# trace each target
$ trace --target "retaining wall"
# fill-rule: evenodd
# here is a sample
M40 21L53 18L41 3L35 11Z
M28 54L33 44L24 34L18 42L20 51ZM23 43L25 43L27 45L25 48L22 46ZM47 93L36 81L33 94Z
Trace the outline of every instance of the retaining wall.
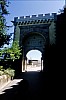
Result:
M3 75L1 76L0 77L0 89L7 83L11 80L11 77L8 75Z

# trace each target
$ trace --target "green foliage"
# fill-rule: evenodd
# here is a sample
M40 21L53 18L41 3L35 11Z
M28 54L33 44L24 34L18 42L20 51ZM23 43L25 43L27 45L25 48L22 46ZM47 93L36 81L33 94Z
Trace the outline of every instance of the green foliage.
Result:
M2 50L0 50L0 56L2 56L4 54L5 55L4 60L8 60L6 61L11 60L13 61L20 58L21 52L21 47L20 49L19 45L17 41L14 41L11 48L6 48Z
M15 70L14 70L10 68L6 68L8 69L4 70L4 73L9 75L10 76L14 77L15 75Z
M8 52L10 52L10 56L12 60L19 59L21 54L21 50L19 46L17 41L14 41L14 42L10 51Z
M4 71L3 66L0 66L0 76L4 74Z
M1 71L0 69L0 76L3 75L4 75L4 71Z
M3 66L0 66L0 76L4 75L8 75L12 77L16 76L15 75L15 70L10 68L10 67L6 69L3 68Z
M3 66L0 66L0 70L4 69L3 68Z
M4 75L4 71L3 66L0 66L0 76L3 75Z
M4 15L8 15L9 13L7 10L8 5L7 2L8 4L7 0L0 0L0 46L1 48L4 44L8 44L10 39L10 37L11 36L7 35L7 30L8 26L6 24L6 20Z
M7 10L7 9L9 2L6 0L0 0L0 3L1 7L0 5L1 9L1 15L5 14L9 14Z

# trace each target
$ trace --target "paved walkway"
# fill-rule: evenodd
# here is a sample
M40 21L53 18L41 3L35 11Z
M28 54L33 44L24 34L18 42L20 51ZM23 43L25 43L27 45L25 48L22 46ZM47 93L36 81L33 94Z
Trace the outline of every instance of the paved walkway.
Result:
M4 85L0 87L0 94L1 94L5 93L2 91L5 91L7 89L14 88L11 86L15 85L19 84L17 83L19 82L23 79L13 79L15 80L10 80L4 84ZM28 72L33 71L40 71L41 69L41 67L39 67L28 65L27 70Z
M43 98L46 100L48 100L44 98L47 98L48 96L48 76L46 72L45 74L42 72L35 72L37 71L33 72L29 71L31 72L25 72L21 73L17 79L15 79L12 81L5 87L0 91L1 95L0 93L0 100L15 100L15 99L19 100L24 99L22 100L28 99L26 100L30 99L28 100L34 100L34 99L38 100L38 99L42 100Z
M40 99L41 100L46 97L47 99L48 95L48 73L45 73L40 71L41 69L41 67L32 66L34 67L30 66L29 66L27 70L27 72L22 72L17 79L15 79L10 82L0 90L0 100L13 100L17 99L18 100L23 99L23 100L25 99L29 100L27 99L31 100L34 99L32 100L36 99L36 100Z
M2 90L5 86L7 86L11 81L10 79L9 81L5 83L1 86L0 87L0 95Z
M27 71L41 71L41 67L39 66L38 68L36 65L32 66L33 65L28 65L27 67Z
M5 83L3 87L0 87L0 94L4 94L5 92L5 90L10 89L12 89L14 85L18 85L19 82L23 80L24 79L15 79L10 81L6 83Z

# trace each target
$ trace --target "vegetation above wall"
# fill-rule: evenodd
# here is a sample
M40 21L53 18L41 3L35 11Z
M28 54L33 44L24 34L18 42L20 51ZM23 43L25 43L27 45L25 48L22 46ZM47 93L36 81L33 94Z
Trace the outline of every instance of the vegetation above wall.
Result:
M20 58L20 56L22 53L21 53L21 48L19 47L19 45L17 41L14 41L11 48L7 48L0 50L0 56L4 55L4 58L3 59L0 59L0 62L2 62L1 65L3 65L1 67L3 66L4 67L4 69L3 68L0 68L0 75L1 75L5 73L5 74L9 74L10 76L14 76L15 73L15 70L12 70L14 69L12 65L13 65L13 63L15 60ZM16 66L16 65L15 66ZM13 69L12 68L13 68Z
M21 52L21 47L20 49L19 45L17 41L14 41L11 48L7 48L0 50L0 56L4 55L4 60L8 61L9 60L15 61L15 60L20 58ZM1 60L1 59L0 58L0 60Z
M5 75L12 77L16 76L15 75L15 70L10 68L4 69L3 66L0 66L0 76Z

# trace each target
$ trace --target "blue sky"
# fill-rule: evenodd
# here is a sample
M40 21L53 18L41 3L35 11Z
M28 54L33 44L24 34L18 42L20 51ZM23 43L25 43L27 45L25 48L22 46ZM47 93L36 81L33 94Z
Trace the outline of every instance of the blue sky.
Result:
M42 54L40 51L36 50L32 50L28 52L26 56L28 59L33 60L41 60Z
M7 17L6 15L6 20L8 25L12 25L11 21L13 21L15 16L16 17L31 15L30 16L34 14L36 15L40 14L53 13L53 12L58 13L59 9L62 9L64 5L65 1L66 0L9 0L10 2L8 9L8 10L10 13ZM13 33L14 31L14 27L12 27L9 31L9 33ZM37 55L36 55L38 59L38 55L40 53L36 53ZM29 55L31 55L30 53Z
M64 5L65 1L66 0L9 0L10 2L8 9L8 10L10 13L7 17L6 15L7 23L7 24L12 25L11 21L14 20L14 17L17 17L30 15L30 16L34 14L38 15L39 14L53 13L54 12L58 13L59 9L62 9ZM9 32L13 32L13 28L9 30Z

